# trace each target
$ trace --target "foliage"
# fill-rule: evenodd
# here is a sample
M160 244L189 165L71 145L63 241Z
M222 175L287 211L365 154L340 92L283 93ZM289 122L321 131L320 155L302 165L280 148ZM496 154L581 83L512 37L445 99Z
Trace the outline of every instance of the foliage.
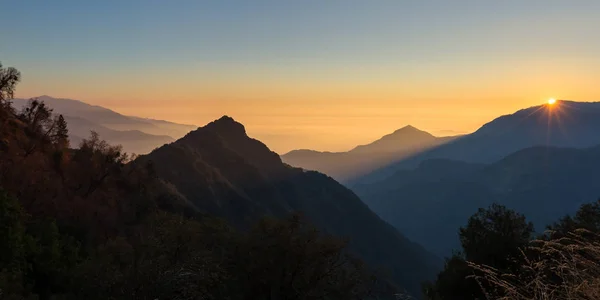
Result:
M464 254L466 260L476 263L492 265L501 269L510 269L516 263L512 260L520 254L520 249L526 246L532 238L534 230L532 223L526 221L525 216L497 204L492 204L488 209L479 209L477 213L468 219L467 226L459 230L460 239Z
M53 138L56 143L59 147L64 149L69 147L69 139L68 132L67 123L63 116L64 115L59 115L56 119L55 121L56 125L56 129L54 133Z
M5 191L0 190L0 240L5 241L0 248L1 253L0 262L0 292L7 297L18 297L30 295L38 295L40 299L48 299L50 295L64 292L69 283L71 270L78 263L79 249L79 244L71 237L61 234L54 222L42 221L30 219L23 211L19 203L13 198L8 196Z
M454 256L447 261L446 267L439 275L435 282L424 285L424 290L428 299L498 299L537 300L598 299L600 295L600 228L600 201L582 205L574 216L565 216L549 227L550 231L536 239L530 240L533 229L523 216L500 206L495 205L486 210L481 210L469 219L468 225L459 231L465 252Z
M597 202L583 204L575 214L573 217L567 215L548 227L549 231L548 233L555 237L562 236L577 229L584 229L593 232L600 232L600 200L595 201Z
M7 109L10 104L8 101L13 98L15 89L21 78L21 74L17 69L10 67L4 68L0 61L0 105L3 109Z
M525 220L524 216L497 204L492 204L488 209L479 209L477 213L470 217L465 227L459 229L459 235L462 246L463 252L448 259L445 268L438 276L435 282L424 285L424 294L430 299L484 299L488 282L475 280L477 276L481 275L478 270L471 267L472 263L492 266L500 272L514 271L520 268L519 260L522 248L527 246L532 237L533 225Z
M532 242L522 253L522 267L516 272L501 272L491 266L471 264L473 268L483 272L477 279L491 283L495 289L489 291L488 299L535 299L566 299L576 299L591 300L600 298L600 226L600 209L600 202L583 204L573 217L567 216L552 225L546 235Z
M232 262L234 269L232 280L237 291L244 296L238 299L363 299L370 295L374 278L371 277L362 262L351 257L344 250L346 242L329 236L320 234L317 229L305 223L298 214L282 222L269 219L261 219L252 230L242 238L241 247L237 247Z

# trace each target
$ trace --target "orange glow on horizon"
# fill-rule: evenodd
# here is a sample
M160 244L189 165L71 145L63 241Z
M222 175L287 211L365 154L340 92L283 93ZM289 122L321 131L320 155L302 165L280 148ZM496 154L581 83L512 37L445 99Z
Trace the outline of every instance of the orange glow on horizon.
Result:
M224 115L228 115L244 124L250 136L260 140L276 152L283 153L295 149L311 149L323 151L347 151L358 145L369 143L406 125L410 125L438 136L470 133L497 117L525 108L547 103L551 95L560 95L561 99L576 99L583 102L600 98L596 79L600 74L600 64L581 63L577 61L541 60L490 63L487 68L480 68L476 62L445 65L424 64L405 70L400 65L378 66L299 66L295 68L224 65L193 66L159 72L149 68L143 72L126 72L111 76L100 74L72 77L69 73L58 76L42 76L34 69L21 68L22 74L30 74L17 88L18 97L26 98L46 94L54 97L77 99L90 104L102 106L126 115L154 118L187 124L203 125ZM178 74L175 80L163 74L166 74ZM170 88L150 89L155 86L167 86ZM552 109L562 104L557 100Z

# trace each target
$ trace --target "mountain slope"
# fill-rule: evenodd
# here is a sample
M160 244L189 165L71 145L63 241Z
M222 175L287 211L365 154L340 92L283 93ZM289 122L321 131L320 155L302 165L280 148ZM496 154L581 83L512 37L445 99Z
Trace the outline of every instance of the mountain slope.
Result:
M484 125L476 132L395 163L390 164L353 181L353 184L370 182L382 179L400 169L413 168L422 161L434 158L439 158L478 163L491 163L521 149L536 146L547 146L580 148L591 147L600 143L600 137L598 133L600 129L600 102L584 102L558 101L552 105L548 104L529 108L518 111L513 114L500 117Z
M82 138L87 138L92 130L97 132L104 139L113 144L121 144L126 152L140 153L147 153L159 146L181 137L197 127L190 125L185 125L165 121L126 116L102 107L90 105L77 100L55 98L48 96L41 96L37 99L45 102L57 114L61 114L66 117L70 133L71 144L77 147ZM13 99L13 106L18 110L27 105L28 99Z
M360 145L347 152L321 152L310 150L295 150L281 156L283 161L291 165L303 168L309 170L316 170L322 172L342 181L348 180L367 173L392 162L399 160L450 141L455 137L449 137L439 138L418 129L412 126L406 126L371 143L366 145Z
M79 117L115 130L138 130L155 135L168 135L177 138L181 137L197 127L193 125L180 124L166 121L127 116L118 113L109 109L99 106L91 105L78 100L55 98L44 95L37 98L52 107L55 113L68 116ZM17 109L23 106L27 103L28 99L14 99L13 104Z
M136 153L148 153L158 146L174 141L172 137L164 135L161 136L148 134L138 130L130 130L122 131L114 130L92 122L88 120L77 117L66 116L65 119L68 125L70 136L70 141L73 146L78 146L81 140L89 136L91 131L95 131L102 137L110 143L115 144L123 145L125 151Z
M517 152L489 165L442 160L424 161L416 170L401 170L384 180L369 184L356 185L353 189L373 210L413 240L423 245L439 255L449 255L451 250L459 247L457 231L479 207L485 207L496 201L524 214L535 224L537 231L542 232L547 225L565 215L575 212L582 203L594 201L600 194L600 147L584 149L548 147L532 147Z
M316 172L307 172L284 164L276 153L269 150L264 144L247 136L244 127L229 117L224 117L188 134L180 140L161 147L139 159L152 161L158 176L171 183L177 191L201 211L223 217L242 227L263 215L284 216L294 211L300 211L319 228L332 234L349 238L351 249L373 266L389 268L394 281L416 295L420 290L420 282L433 276L440 266L441 262L418 245L411 242L377 216L352 192L327 176Z

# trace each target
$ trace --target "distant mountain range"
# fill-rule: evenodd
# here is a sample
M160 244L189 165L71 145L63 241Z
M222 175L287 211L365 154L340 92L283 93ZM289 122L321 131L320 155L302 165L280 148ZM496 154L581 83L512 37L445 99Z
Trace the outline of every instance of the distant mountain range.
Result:
M600 107L600 103L588 102L559 101L555 103L537 106L517 111L513 114L502 116L486 124L474 133L454 138L438 138L412 127L403 128L373 143L342 153L325 153L313 151L293 151L281 157L285 162L308 169L316 169L343 181L349 186L378 214L408 236L440 256L448 255L459 246L457 231L477 209L498 202L523 213L534 222L538 231L542 232L548 224L567 214L573 213L582 203L594 201L600 194L600 146Z
M170 184L175 194L179 195L199 211L222 217L242 227L264 215L285 216L295 211L301 212L317 227L331 234L349 238L350 249L372 266L389 270L393 281L415 295L420 294L420 282L432 278L442 265L442 261L405 237L375 214L351 191L327 176L313 171L307 171L284 164L279 156L258 140L248 137L243 125L226 116L192 132L175 142L165 145L137 159L151 161L158 176Z
M491 163L519 150L535 146L548 146L581 148L590 147L600 144L600 102L586 102L558 101L552 105L548 104L520 110L513 114L500 117L486 124L475 132L439 146L423 151L405 159L387 165L364 176L355 177L349 184L367 183L383 179L391 175L397 170L414 168L421 162L428 159L439 158L478 163Z
M600 107L600 103L582 103L566 101L560 101L553 105L544 105L521 110L511 115L503 116L485 125L476 132L387 166L348 183L357 194L378 214L412 239L439 255L449 255L452 249L458 249L457 229L479 208L497 202L523 213L534 222L538 231L544 231L545 226L566 214L573 213L582 203L594 201L600 196L600 146Z
M113 144L121 144L126 152L144 154L163 144L171 142L183 136L198 126L179 124L160 120L148 119L123 115L103 107L90 105L78 100L53 98L49 96L41 96L37 99L45 102L55 113L64 115L67 122L72 146L76 147L82 139L88 137L93 129L104 139ZM16 109L20 109L28 103L29 99L14 99L13 104Z
M424 151L447 143L458 137L436 137L424 131L422 131L412 126L406 126L371 143L366 145L360 145L347 152L321 152L310 150L295 150L281 156L282 160L291 165L309 170L316 170L331 176L336 179L343 181L355 178L368 173L393 162L406 158Z

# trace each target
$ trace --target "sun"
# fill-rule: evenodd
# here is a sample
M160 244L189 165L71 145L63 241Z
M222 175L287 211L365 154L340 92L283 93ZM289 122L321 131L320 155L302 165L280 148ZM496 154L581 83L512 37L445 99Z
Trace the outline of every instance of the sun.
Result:
M551 105L555 104L556 103L556 99L552 98L548 99L548 104Z

